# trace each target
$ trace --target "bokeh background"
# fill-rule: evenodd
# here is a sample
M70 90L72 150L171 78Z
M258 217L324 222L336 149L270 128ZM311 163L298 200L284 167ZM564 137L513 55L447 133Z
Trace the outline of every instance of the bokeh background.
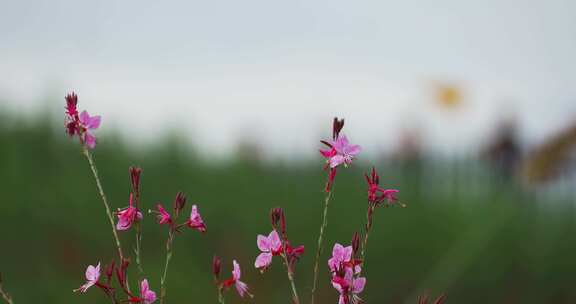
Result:
M309 299L315 243L323 205L325 177L318 141L330 137L332 116L346 117L345 135L364 149L357 162L337 175L322 266L334 242L349 243L353 231L362 231L367 204L363 174L375 165L385 186L398 188L406 208L378 208L367 254L367 284L363 297L367 303L415 303L417 295L448 293L448 303L575 303L576 177L576 1L408 1L392 3L379 1L191 1L187 2L32 0L0 2L0 270L16 303L106 303L98 289L79 296L71 291L83 283L86 264L108 263L115 255L110 230L87 163L76 141L68 139L63 130L64 94L76 90L80 108L103 117L94 158L113 208L126 206L130 189L128 166L142 166L143 202L150 209L158 200L170 205L179 189L198 205L209 228L206 236L189 231L177 237L168 282L169 303L217 302L209 265L213 254L222 256L226 275L237 258L257 303L289 303L289 286L279 261L264 276L251 267L258 252L255 235L269 232L268 210L279 205L286 210L290 239L308 250L296 268L296 278L302 299ZM149 214L143 223L143 263L153 289L158 290L166 233ZM337 292L330 286L327 268L321 267L320 303L337 303ZM134 245L131 232L120 234L127 251ZM228 303L248 302L229 293Z

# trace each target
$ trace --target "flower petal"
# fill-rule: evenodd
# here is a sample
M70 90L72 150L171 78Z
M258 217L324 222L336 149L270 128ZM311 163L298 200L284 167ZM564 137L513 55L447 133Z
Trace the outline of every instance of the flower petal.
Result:
M270 251L270 243L267 237L263 235L258 235L257 238L257 245L261 252L266 252Z
M276 230L274 230L269 234L268 239L270 246L270 248L274 251L278 251L282 248L282 244L279 236Z
M366 282L366 278L362 277L360 277L353 280L352 292L356 294L358 294L362 292L365 286Z
M271 254L273 253L264 252L260 254L259 254L257 258L256 257L255 266L257 268L267 267L271 264L273 255Z

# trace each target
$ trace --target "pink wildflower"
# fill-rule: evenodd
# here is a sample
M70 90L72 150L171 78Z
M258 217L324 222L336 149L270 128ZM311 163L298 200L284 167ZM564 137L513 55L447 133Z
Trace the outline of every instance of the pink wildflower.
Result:
M79 119L82 130L83 141L89 148L93 149L96 144L96 137L89 132L89 130L93 130L99 128L101 120L101 116L90 116L86 110L80 113Z
M243 283L245 282L240 281L241 275L241 270L239 264L235 261L237 260L233 260L233 265L232 278L229 279L223 282L222 285L227 288L233 285L235 286L235 288L240 296L243 297L246 295L253 297L253 295L249 293L247 284Z
M347 137L343 134L340 137L340 132L344 125L344 120L339 120L334 117L332 140L328 142L329 141L320 141L329 148L325 149L320 149L320 154L327 159L325 169L330 168L328 179L324 190L329 193L334 182L337 171L335 170L340 164L346 166L352 163L353 159L360 153L361 149L360 145L351 145L348 141Z
M395 189L384 189L379 186L379 176L374 168L373 168L370 175L365 174L365 178L368 184L368 201L377 205L382 203L382 202L386 201L390 204L397 202L396 194L400 191Z
M263 235L257 235L257 245L261 252L256 259L255 263L255 267L263 270L267 268L271 264L273 256L282 254L282 243L276 230L272 230L272 231L267 237Z
M360 261L353 259L353 246L349 246L345 247L338 243L333 246L332 257L328 261L328 265L332 273L335 273L347 268L354 268L355 273L361 272Z
M366 278L362 277L356 277L355 279L351 269L346 269L343 276L338 275L334 275L332 282L333 287L340 293L339 300L338 304L353 304L362 303L362 299L358 296L363 290L365 286L366 282Z
M193 204L190 217L186 223L189 228L195 229L203 233L206 231L206 225L205 225L201 216L197 209L197 206Z
M172 220L170 215L163 207L159 202L157 205L158 212L157 215L158 223L161 225L166 224L170 225L172 224Z
M121 231L129 229L135 221L141 220L143 217L142 213L138 209L133 206L133 195L134 194L130 193L129 202L129 206L123 209L116 212L118 218L118 222L116 226L116 229Z
M96 267L89 265L86 270L85 275L87 282L81 286L77 289L74 290L74 293L78 291L84 293L88 290L87 289L97 284L100 277L100 263L98 263Z
M154 291L150 290L149 285L147 279L145 279L141 281L140 288L140 302L144 304L150 304L156 301L156 294Z
M330 143L325 143L331 148L327 150L320 150L320 153L326 158L330 168L335 168L342 164L347 165L351 164L353 159L360 153L361 149L360 145L351 145L348 140L346 136L343 134Z

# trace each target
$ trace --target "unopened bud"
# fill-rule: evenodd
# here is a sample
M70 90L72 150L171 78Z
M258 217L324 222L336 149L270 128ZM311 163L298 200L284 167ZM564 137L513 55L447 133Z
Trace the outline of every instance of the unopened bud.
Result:
M140 193L140 177L142 170L141 168L137 167L130 167L129 170L131 181L131 183L133 191L139 195Z
M219 257L215 255L213 256L212 267L212 271L215 277L218 278L220 274L221 268L221 261Z
M178 217L181 211L184 207L186 202L186 198L184 194L182 192L178 192L174 201L173 208L175 212L175 216Z
M344 119L340 119L340 121L336 116L333 121L333 140L335 140L338 138L339 134L342 129L344 125Z
M360 238L358 232L356 232L353 234L352 241L352 249L354 254L356 254L358 252L360 244Z

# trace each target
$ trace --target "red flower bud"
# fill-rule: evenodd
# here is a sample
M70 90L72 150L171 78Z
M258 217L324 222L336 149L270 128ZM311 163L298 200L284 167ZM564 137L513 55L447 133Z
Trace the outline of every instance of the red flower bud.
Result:
M186 202L186 198L184 194L182 192L178 192L174 201L173 208L175 212L175 217L178 217L181 211L184 207Z
M358 232L356 232L353 234L352 241L352 245L353 255L356 255L357 251L358 252L360 244L360 238Z
M342 129L344 125L344 119L340 119L340 120L336 117L334 117L333 124L333 140L335 140L338 138L339 134Z
M212 267L212 271L215 277L218 278L220 274L221 268L221 261L219 257L215 255L213 256Z
M129 169L131 181L133 192L137 193L138 196L140 193L140 177L142 170L141 168L137 167L130 167Z

